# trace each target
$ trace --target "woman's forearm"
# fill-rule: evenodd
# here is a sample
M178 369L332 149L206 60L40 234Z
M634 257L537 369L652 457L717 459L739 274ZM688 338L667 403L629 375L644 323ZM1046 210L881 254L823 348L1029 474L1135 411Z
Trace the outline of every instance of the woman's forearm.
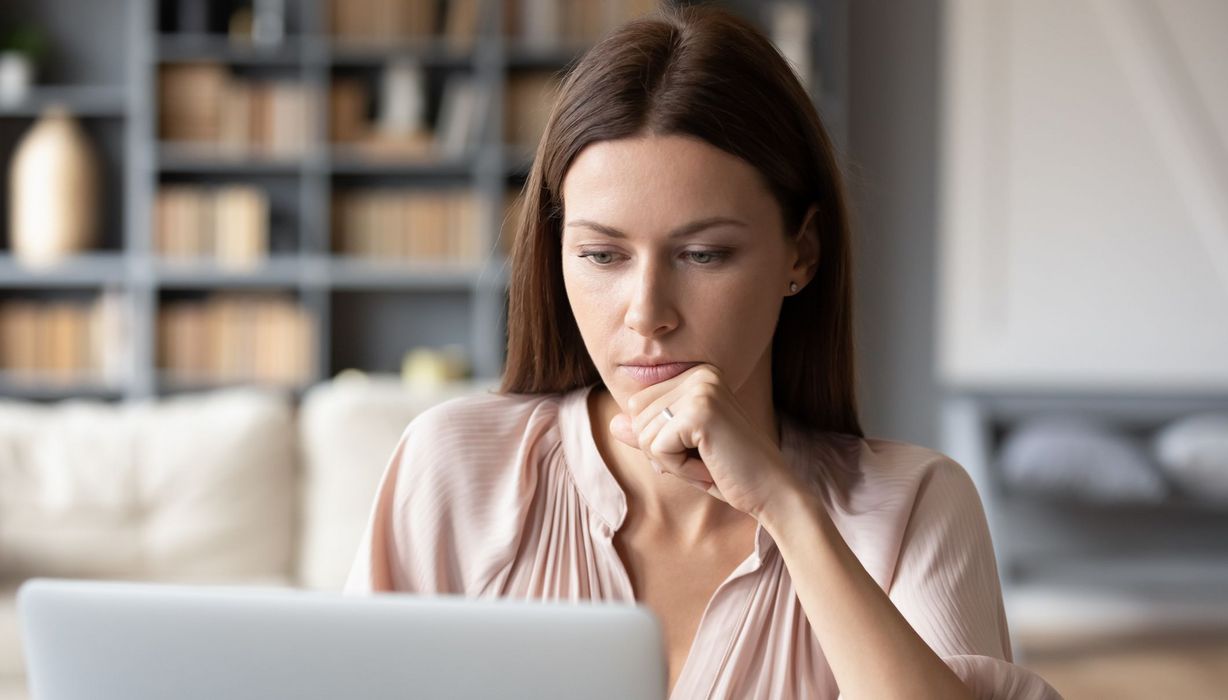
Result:
M838 531L819 497L799 489L789 489L760 515L760 521L777 544L807 618L828 661L845 700L906 698L972 699L971 691L919 636L861 564Z

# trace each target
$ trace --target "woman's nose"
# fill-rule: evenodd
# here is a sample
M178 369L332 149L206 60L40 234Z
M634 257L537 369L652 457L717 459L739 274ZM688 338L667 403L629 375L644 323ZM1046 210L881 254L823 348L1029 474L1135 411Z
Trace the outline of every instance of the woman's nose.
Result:
M677 315L665 271L652 264L646 264L638 273L632 282L624 321L628 327L645 337L657 336L672 330L677 324Z

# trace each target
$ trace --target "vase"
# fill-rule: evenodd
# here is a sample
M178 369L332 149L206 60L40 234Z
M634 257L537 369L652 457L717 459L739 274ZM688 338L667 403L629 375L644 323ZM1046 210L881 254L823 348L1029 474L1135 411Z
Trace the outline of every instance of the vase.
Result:
M0 55L0 105L6 106L19 104L27 99L33 79L34 71L33 62L24 54L14 51L2 51Z
M77 121L63 108L50 106L23 137L15 150L9 175L9 241L14 258L20 263L35 266L49 265L94 246L98 221L98 170L97 157L88 137Z

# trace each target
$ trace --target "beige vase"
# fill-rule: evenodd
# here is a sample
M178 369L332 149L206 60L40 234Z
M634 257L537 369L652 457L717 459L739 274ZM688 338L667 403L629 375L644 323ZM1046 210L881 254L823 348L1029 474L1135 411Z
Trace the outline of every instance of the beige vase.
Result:
M96 154L88 137L77 121L63 108L50 106L23 137L14 154L9 175L9 239L12 252L19 263L35 266L46 266L90 248L95 244L98 222L98 167Z

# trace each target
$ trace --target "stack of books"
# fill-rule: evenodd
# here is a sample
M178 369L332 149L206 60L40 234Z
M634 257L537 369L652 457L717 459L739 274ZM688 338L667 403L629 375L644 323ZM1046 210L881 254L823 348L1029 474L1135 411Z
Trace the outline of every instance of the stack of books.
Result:
M405 261L440 261L475 262L481 259L479 206L481 201L470 191L413 190L383 188L341 192L335 196L332 209L333 216L334 248L339 254Z
M365 82L358 78L335 78L329 88L329 136L334 145L361 157L373 159L432 160L463 157L471 153L480 141L484 124L483 115L486 110L486 95L472 76L464 73L456 73L448 76L441 93L438 112L433 129L425 128L405 133L391 133L381 128L369 115L372 98Z
M159 255L168 259L190 259L209 258L226 267L253 267L266 259L269 247L270 207L267 194L256 186L235 184L219 186L161 185L156 196L153 228L154 248Z
M629 20L652 11L659 5L661 0L506 0L504 7L505 33L509 36L519 39L527 49L553 49L561 46L591 44L618 26Z
M127 330L125 300L120 292L107 291L90 300L57 300L13 299L0 302L0 366L11 381L52 384L92 383L117 386L124 378L124 362L127 355Z
M199 301L171 301L163 304L158 319L158 349L160 366L172 382L211 384L237 382L250 382L284 386L300 386L311 380L315 368L314 321L293 298L279 294L251 293L220 293Z
M329 4L329 22L333 36L345 42L384 42L433 38L440 38L459 48L472 46L478 27L478 7L480 0L447 0L442 4L436 0L332 0Z
M308 139L309 98L307 89L296 81L242 79L232 76L224 66L210 62L170 64L160 69L158 86L159 132L160 139L214 154L227 156L283 158L301 156Z

